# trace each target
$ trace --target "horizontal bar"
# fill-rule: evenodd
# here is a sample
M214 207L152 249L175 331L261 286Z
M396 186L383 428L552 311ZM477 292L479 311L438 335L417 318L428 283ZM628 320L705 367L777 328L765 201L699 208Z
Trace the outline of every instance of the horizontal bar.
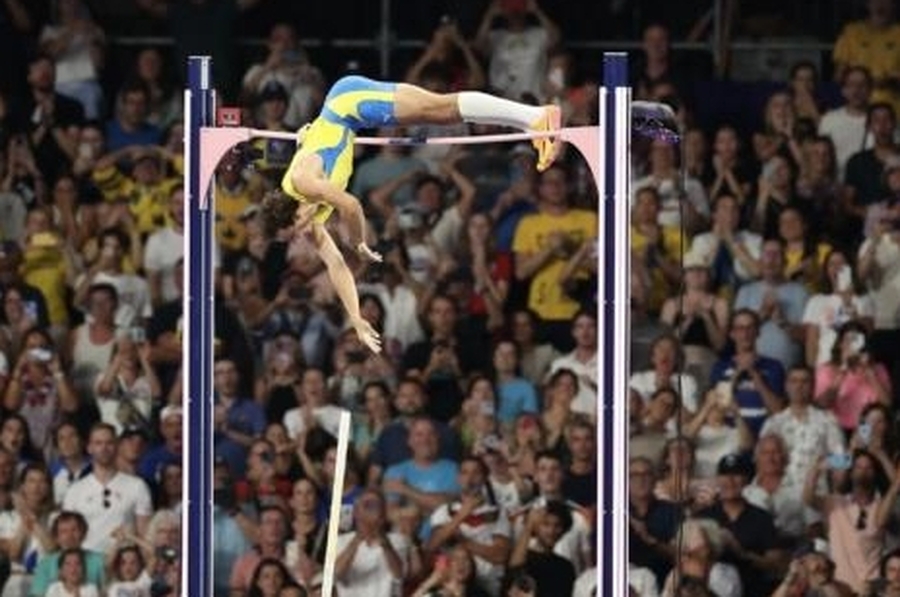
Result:
M456 145L475 144L498 142L511 142L559 136L567 137L567 127L558 131L525 132L513 133L463 136L411 137L359 137L355 139L355 144L380 146L389 145L402 145L406 146L419 145L441 145L452 144ZM272 131L261 129L248 129L248 135L252 138L269 138L296 141L297 137L296 133L280 131Z

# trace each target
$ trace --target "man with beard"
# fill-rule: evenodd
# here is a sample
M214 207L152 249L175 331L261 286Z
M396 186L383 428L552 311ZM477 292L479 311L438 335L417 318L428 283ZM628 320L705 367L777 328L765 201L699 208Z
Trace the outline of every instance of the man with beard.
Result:
M885 528L891 517L891 511L900 487L897 480L888 488L887 477L878 459L867 450L856 450L848 466L835 458L824 458L817 467L812 468L806 480L803 497L806 504L819 511L827 522L828 540L835 565L835 579L848 584L855 592L863 591L866 581L873 579L877 576L880 558L885 542ZM822 471L841 469L850 474L843 491L820 495L816 491Z

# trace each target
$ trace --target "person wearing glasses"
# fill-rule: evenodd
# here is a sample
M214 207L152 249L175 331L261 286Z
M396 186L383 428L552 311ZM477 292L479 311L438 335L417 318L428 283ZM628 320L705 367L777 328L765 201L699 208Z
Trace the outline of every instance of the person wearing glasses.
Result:
M900 488L898 480L891 483L878 458L866 450L860 449L843 459L836 456L823 457L817 466L811 469L805 483L803 497L806 505L819 511L826 523L827 537L835 567L835 579L845 583L858 592L863 591L867 581L876 578L882 551L885 546L886 528L892 517L891 511ZM827 470L838 482L837 490L823 495L817 492L820 478Z
M119 471L115 467L117 437L114 426L104 423L97 423L91 429L86 448L94 464L91 473L71 485L63 501L63 509L78 512L84 517L88 525L83 547L106 553L115 544L114 531L121 528L143 537L153 512L150 491L146 484L140 477Z

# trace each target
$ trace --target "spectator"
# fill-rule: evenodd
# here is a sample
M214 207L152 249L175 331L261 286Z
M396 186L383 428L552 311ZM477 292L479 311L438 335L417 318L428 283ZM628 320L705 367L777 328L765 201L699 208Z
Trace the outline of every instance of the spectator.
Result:
M683 354L683 367L701 384L706 384L717 355L725 346L727 339L727 327L731 309L729 301L713 292L711 285L712 273L709 261L698 253L690 250L683 258L683 288L680 294L666 299L662 306L659 318L661 323L671 328ZM690 388L685 384L681 388L690 401Z
M425 163L418 159L409 155L409 151L402 146L394 144L387 144L379 148L377 153L362 160L354 170L353 180L350 190L351 194L359 198L366 205L372 206L371 193L383 185L390 185L394 189L389 191L390 205L396 207L402 207L410 204L413 200L413 183L414 173L425 171L427 167ZM394 137L402 132L396 128L386 127L378 130L378 135L384 137ZM398 188L393 182L406 175L405 183Z
M150 594L152 582L144 556L140 548L136 545L125 544L115 550L111 566L111 578L109 584L105 587L108 597L129 597L133 596L140 597Z
M21 243L24 239L24 222L26 209L47 201L48 189L44 176L37 163L31 141L26 133L13 133L4 143L4 162L0 167L0 175L2 175L2 186L4 215L9 217L9 221L3 224L4 237Z
M683 554L678 564L678 568L672 570L665 582L661 595L668 597L686 597L683 593L675 591L685 582L698 584L709 589L708 593L696 593L704 597L711 595L718 597L739 597L744 594L740 576L734 565L721 561L726 533L714 519L689 519L683 522L673 543L681 547Z
M77 273L77 261L70 241L62 238L53 223L48 210L40 207L34 207L26 214L25 241L20 272L25 282L39 289L43 295L47 306L49 321L54 338L62 337L67 331L70 317L67 305L69 286Z
M278 597L282 588L293 584L290 573L282 562L275 558L263 558L256 566L246 594L249 597Z
M341 408L331 403L326 384L324 374L320 369L309 367L302 374L300 384L300 391L297 400L298 406L287 411L284 416L283 423L290 438L295 439L308 434L317 426L336 438L338 430Z
M753 433L754 437L758 437L759 432L767 417L781 411L783 407L784 369L781 363L758 353L756 349L756 342L759 335L760 322L759 315L750 309L739 309L732 314L729 326L729 336L733 344L733 350L723 357L714 365L710 381L714 385L720 382L726 382L732 386L733 399L741 410L741 414Z
M325 554L327 538L327 526L325 518L321 515L324 510L324 506L318 496L316 485L310 479L302 478L294 483L291 504L292 523L284 549L284 561L295 577L307 584L320 572Z
M686 438L677 436L666 442L662 457L660 461L662 474L654 487L654 496L658 499L671 501L688 512L695 513L706 507L712 506L715 502L717 490L716 483L697 477L695 471L696 458L694 445Z
M802 160L802 154L800 144L802 140L800 128L789 91L779 90L771 94L766 101L763 114L763 129L756 132L752 136L754 154L758 162L764 165L776 155L780 155L796 164Z
M880 403L873 403L868 405L862 410L858 425L849 440L849 448L851 452L860 449L866 449L879 460L889 477L893 479L893 465L897 451L897 433L894 425L891 421L891 413L890 408Z
M803 136L803 131L815 131L821 117L821 110L817 93L820 81L817 66L812 62L803 60L794 64L791 68L788 84L791 96L794 112L797 118L797 123Z
M668 84L674 86L676 90L683 91L685 83L672 51L669 28L661 23L654 22L644 27L641 38L641 46L642 52L632 75L631 85L634 90L635 98L642 100L652 99L654 87L661 84Z
M785 385L787 407L780 412L768 417L760 432L760 437L775 435L781 438L787 451L788 464L785 473L789 485L802 486L811 468L815 467L820 459L828 454L842 454L846 451L844 437L833 414L812 404L813 394L813 372L804 365L796 365L788 370Z
M68 550L81 549L84 560L84 580L98 587L104 586L105 570L104 553L82 547L88 528L85 518L77 512L66 510L62 510L52 522L50 530L56 548L40 557L37 563L28 593L32 597L46 596L49 587L57 578L62 553Z
M40 328L33 328L26 336L23 342L23 349L12 371L3 399L4 407L10 412L17 412L27 420L33 444L35 449L42 450L47 446L53 423L65 415L77 415L81 407L80 401L63 370L60 355L54 350L48 334ZM90 421L76 421L76 424L85 424L90 425Z
M112 543L112 531L120 527L132 528L141 535L145 534L152 510L150 494L146 485L140 478L114 469L116 433L112 426L98 422L92 427L88 440L87 450L92 459L92 469L90 474L72 485L66 493L62 508L81 512L88 524L84 544L86 548L106 552Z
M146 47L139 49L134 59L132 77L142 82L149 92L149 99L146 120L150 124L163 129L171 126L181 118L183 110L183 98L169 73L165 67L165 60L159 49L155 47ZM118 97L115 105L123 104L123 98Z
M794 184L796 176L791 164L786 157L776 154L764 161L763 169L757 184L757 192L754 198L752 195L743 207L748 214L749 229L765 238L771 238L777 234L779 216L786 207L797 203L794 191Z
M231 357L223 356L215 361L214 382L215 397L214 416L214 450L217 456L223 456L228 463L231 470L237 478L244 478L247 453L254 438L262 433L265 428L265 415L261 407L254 401L245 395L240 384L240 376L236 363Z
M629 453L636 456L643 456L654 462L659 461L671 435L677 428L677 420L684 417L684 412L680 406L680 398L676 391L668 387L664 387L655 391L649 398L646 407L636 394L632 394L630 415L631 419L631 426L629 444Z
M269 32L267 41L268 55L264 61L252 65L243 76L243 91L252 97L262 92L269 83L276 82L284 88L288 100L284 120L289 128L294 129L311 120L324 99L325 93L325 82L322 72L312 64L306 51L300 46L295 28L290 23L280 22L274 24Z
M694 234L705 227L710 215L709 200L701 182L693 178L682 179L676 159L675 147L667 141L656 139L651 142L648 161L649 167L645 176L634 181L632 185L636 192L645 187L655 187L660 198L661 210L658 215L658 222L662 227L682 228L689 234Z
M748 595L769 595L776 586L775 580L781 572L781 562L782 554L776 543L776 533L772 516L767 512L749 503L743 496L743 491L749 479L749 471L736 454L725 456L720 462L717 470L719 493L717 504L698 513L698 517L714 519L724 530L724 560L733 563L739 571L742 584Z
M806 504L820 512L827 523L828 540L835 566L835 578L857 591L861 591L866 581L875 577L885 539L885 528L891 518L890 511L897 494L898 485L896 481L888 488L888 481L885 473L877 459L863 449L853 453L847 473L847 481L841 490L822 495L816 490L822 472L826 471L827 461L820 461L816 467L811 468L805 483L803 497Z
M256 170L243 167L241 153L233 150L226 153L215 170L215 205L217 221L216 238L225 257L246 250L248 241L247 219L249 221L248 213L254 216L265 190L265 181Z
M692 375L684 372L684 359L679 341L675 336L668 334L663 334L654 339L651 345L650 352L651 369L632 373L629 383L630 391L640 397L643 404L648 405L650 400L659 390L667 388L676 390L680 398L680 407L691 413L697 411L699 405L698 398L698 386L696 378Z
M48 586L46 597L99 597L100 593L97 585L86 581L86 564L84 554L80 548L65 550L61 553L59 563L59 579Z
M74 389L83 400L96 401L96 385L100 377L110 365L114 349L120 334L115 321L115 316L118 306L118 292L111 283L96 282L91 285L86 297L88 307L87 318L84 323L76 327L70 332L64 356L71 364L70 378Z
M542 321L546 337L559 350L571 349L571 319L581 306L565 294L559 284L559 278L566 262L585 241L596 236L597 219L595 213L569 207L568 201L568 176L566 170L557 163L540 174L538 212L524 217L517 226L513 245L516 279L529 282L528 307L534 311Z
M693 418L689 420L683 429L684 436L695 442L695 475L704 479L714 477L717 466L722 458L731 453L743 453L750 450L754 441L753 435L741 414L741 409L734 400L732 394L722 386L719 385L707 392L702 406Z
M119 228L106 228L99 233L99 243L100 255L93 267L76 281L74 303L80 306L86 306L88 292L93 284L104 282L112 284L116 289L119 301L118 307L115 313L115 323L122 328L141 327L152 314L152 309L147 281L141 276L124 270L125 263L132 267L131 262L128 258L132 240L140 241L132 229L133 240Z
M378 490L368 489L359 496L353 507L354 531L341 535L338 540L337 557L335 564L335 574L338 596L349 597L354 595L389 594L401 585L405 576L413 576L410 565L412 561L410 552L416 549L413 545L408 544L405 537L399 533L387 531L386 509L384 499Z
M422 383L417 378L405 378L400 381L393 399L393 408L397 416L382 432L376 442L372 452L368 474L369 484L377 483L386 469L412 457L409 441L410 430L413 422L425 416L425 405L429 398ZM437 430L439 444L438 453L441 459L458 460L461 454L460 440L456 432L444 423L432 419L432 423Z
M74 483L88 475L90 471L90 462L85 451L85 441L78 428L73 422L64 420L53 430L53 442L52 446L56 455L50 462L49 470L52 478L52 484L55 506L60 507L63 501L65 494Z
M471 268L474 280L474 292L467 306L468 313L474 317L487 317L486 326L489 332L496 333L506 322L505 309L509 296L513 273L512 255L508 252L498 250L492 234L493 222L488 214L477 212L469 215L461 241L462 246L457 252L457 258L463 262L464 266Z
M841 428L848 433L852 432L860 419L861 411L870 403L879 403L890 406L892 394L889 376L883 364L873 361L867 350L868 339L866 329L858 323L848 322L840 327L834 342L831 359L817 367L814 394L817 405L834 413Z
M24 337L30 330L38 325L34 313L33 304L26 303L24 294L26 290L17 285L10 285L3 291L3 322L0 326L0 342L3 348L3 357L6 372L4 376L3 385L4 389L9 376L9 359L14 358L20 354Z
M138 468L139 474L151 487L155 486L165 467L170 464L178 464L182 462L183 439L182 435L183 409L181 405L170 404L163 407L158 413L159 427L157 431L161 441L150 446L143 456Z
M787 206L779 216L778 238L783 242L784 264L784 278L802 284L809 294L816 292L823 275L822 271L828 254L831 250L830 241L818 240L814 230L823 230L815 222L810 220L799 207ZM824 202L830 202L831 198L824 198Z
M511 334L517 345L521 372L522 376L538 388L542 384L552 363L559 355L555 348L549 343L543 343L538 340L537 334L538 320L532 311L525 309L520 309L513 312L510 320Z
M184 189L179 184L168 189L168 220L169 224L152 233L146 243L143 266L146 272L152 306L157 307L166 302L180 298L180 274L175 271L183 256L184 198Z
M449 15L443 15L439 24L432 34L430 42L407 71L404 80L412 84L428 86L430 81L437 79L447 82L447 91L472 90L485 88L486 79L485 72L469 44L464 38L455 19Z
M659 191L653 186L646 186L636 190L631 218L631 252L632 266L640 278L646 298L644 307L652 313L658 313L667 298L680 282L679 270L677 261L682 251L683 235L679 227L659 225L659 216L661 207Z
M52 182L69 166L74 155L67 137L78 131L84 120L84 110L79 102L62 95L55 91L56 79L56 68L54 59L40 53L29 62L28 77L29 92L20 121L29 123L29 134L34 151L34 157L40 172Z
M12 575L3 590L21 595L25 595L38 560L50 551L54 545L50 532L50 515L53 508L52 492L48 473L41 465L27 464L18 475L18 487L13 496L14 509L4 511L0 516L0 539L3 543L5 555L10 560Z
M857 282L852 264L846 253L834 248L825 259L822 280L817 293L809 297L804 311L803 322L806 326L805 339L806 363L813 368L830 360L833 346L839 329L845 324L851 321L856 321L867 328L871 327L874 307L869 296L861 291Z
M850 157L866 145L867 129L867 112L872 90L872 78L869 70L862 66L852 66L847 68L840 78L843 105L828 111L823 115L818 127L818 133L831 139L835 151L838 180L844 180L845 168Z
M862 220L865 216L865 209L870 205L880 200L887 195L885 188L885 164L900 157L900 149L893 137L897 124L896 113L892 105L883 103L871 103L867 111L867 134L873 138L872 146L860 149L848 159L845 174L845 183L848 188L847 211L853 216L852 243L859 243ZM884 0L872 0L880 3Z
M741 492L747 502L769 513L777 531L776 543L780 549L793 551L812 531L811 526L820 521L816 515L809 515L802 500L802 484L797 484L786 474L789 456L785 442L779 435L762 435L754 448L755 475Z
M101 117L104 110L103 91L99 82L104 59L105 33L92 18L88 7L80 0L62 0L56 4L55 14L51 24L44 27L40 35L41 49L55 59L56 81L55 89L58 93L79 101L82 106L85 117L92 120Z
M715 199L712 209L712 226L710 231L694 235L688 254L695 254L711 268L712 290L732 296L740 285L758 277L759 273L759 259L761 251L762 237L755 233L740 227L739 205L735 197L724 194Z
M460 545L453 548L448 555L444 555L436 560L432 574L421 583L412 594L412 597L435 597L439 595L463 595L467 597L489 597L488 593L482 589L475 581L475 567L472 556L466 548Z
M592 418L596 418L597 388L597 319L594 311L582 310L573 317L572 321L571 334L574 341L574 350L557 358L551 363L550 374L563 369L567 369L578 376L578 392L571 405L571 411L586 415Z
M559 28L540 7L536 0L514 1L492 0L483 16L476 35L476 45L482 54L488 58L488 86L498 91L505 97L518 100L527 95L541 101L543 97L543 87L549 51L553 49L561 38ZM504 27L492 28L498 18L502 19ZM529 17L536 19L537 25L529 23Z
M431 532L426 549L432 553L453 544L463 545L472 555L475 563L475 576L481 587L491 595L499 593L505 567L511 548L511 530L507 513L497 503L487 479L488 471L483 461L477 457L466 457L460 464L457 481L461 491L460 499L440 506L432 514L430 520Z
M409 445L412 452L411 458L390 467L385 471L383 486L388 502L392 506L411 504L415 505L428 516L443 503L454 496L459 490L457 479L458 467L456 462L439 458L437 429L429 418L419 417L412 421L409 428Z
M119 433L126 427L142 430L145 434L150 432L151 411L161 398L161 385L150 360L150 347L146 340L136 342L130 338L121 337L116 340L109 365L97 375L94 394L102 420L113 425Z
M542 507L532 508L528 515L525 527L516 541L510 560L510 568L515 569L521 567L523 571L535 580L535 597L549 597L553 595L571 595L576 576L575 568L570 560L556 553L555 547L564 535L570 531L573 525L572 515L568 506L562 502L550 500Z
M597 502L596 433L594 426L582 419L575 419L568 424L565 432L566 446L568 461L563 484L563 494L566 499L590 510L595 509Z
M865 597L894 597L900 590L900 553L895 549L890 551L882 557L879 569L879 577L876 579L867 583L865 589L861 594Z
M807 552L807 549L799 549L797 555L790 563L788 571L783 580L771 597L783 597L797 591L818 591L824 595L834 595L840 597L852 594L851 589L844 583L835 580L834 575L835 567L834 563L826 554L819 551Z
M678 508L674 503L656 498L653 494L655 479L655 465L646 457L631 457L629 467L629 564L650 570L654 578L654 588L663 584L676 558L676 552L671 542L677 531L682 515Z
M761 323L757 345L758 352L762 355L779 361L786 368L801 362L803 358L804 327L802 323L802 318L807 299L807 292L799 283L785 280L784 275L785 265L784 246L780 239L770 239L763 242L760 260L760 279L742 286L735 299L734 308L738 310L746 308L757 312Z
M529 530L528 525L532 518L531 512L546 508L548 504L555 502L563 505L567 509L572 520L572 524L567 526L555 543L553 548L554 552L569 561L574 567L576 576L591 564L590 511L570 502L564 502L563 489L564 471L561 459L551 451L544 451L537 455L535 478L538 494L524 509L512 515L512 520L514 527L514 545L517 545L523 534L527 534ZM510 562L510 569L517 565L513 563L516 546Z
M162 140L160 128L148 122L150 103L150 91L143 81L136 79L125 83L119 91L120 100L113 118L107 121L105 133L108 152L115 152L121 149L132 146L142 147L160 144Z
M231 595L235 597L247 595L253 585L256 570L265 559L273 559L283 564L285 557L285 540L287 536L287 521L286 514L279 508L272 505L262 508L259 514L259 525L258 538L253 549L246 552L236 560L232 569L229 583Z
M488 470L488 482L498 505L508 513L518 510L521 506L531 498L534 488L533 480L530 475L520 474L518 464L511 461L511 450L508 442L493 436L488 436L473 448L472 455L481 458Z
M894 74L900 62L900 54L895 46L896 42L900 37L900 25L896 24L892 1L884 0L868 0L866 4L868 13L867 18L846 24L837 39L833 51L834 70L836 78L840 80L850 68L858 66L866 68L871 74L873 86L873 101L897 104L898 100L897 93L895 89L897 81Z

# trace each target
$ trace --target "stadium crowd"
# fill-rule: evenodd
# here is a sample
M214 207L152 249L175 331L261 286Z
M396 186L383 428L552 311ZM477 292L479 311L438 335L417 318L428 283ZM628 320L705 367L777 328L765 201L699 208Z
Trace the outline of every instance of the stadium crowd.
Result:
M584 597L595 594L597 354L598 195L586 163L572 150L540 174L530 144L360 149L350 191L363 203L383 264L353 262L364 315L384 336L382 353L367 352L348 326L309 240L263 234L261 198L279 183L295 144L271 139L235 147L215 169L216 273L214 397L214 428L214 588L216 597L319 596L339 414L353 412L352 441L344 482L336 566L337 596ZM900 29L891 0L868 0L866 17L846 23L834 45L831 83L815 63L798 61L758 113L735 122L699 118L695 72L672 51L667 25L648 23L632 63L634 97L671 104L683 130L681 144L634 137L631 255L632 370L629 387L630 449L629 473L629 591L636 597L900 597L900 438L895 407L900 380L900 137ZM184 213L182 97L176 60L156 46L137 47L115 87L104 74L114 46L83 0L58 0L44 12L24 0L0 1L0 34L9 64L0 93L0 584L3 596L154 597L180 594L182 487L182 281ZM488 0L477 27L466 31L452 18L442 19L401 78L436 91L486 89L511 99L559 103L568 126L597 124L597 83L565 43L565 23L556 23L538 0ZM299 42L295 22L276 22L255 62L236 70L233 101L243 109L243 122L272 131L292 131L315 116L337 72L325 72ZM238 16L257 0L136 1L149 18ZM375 131L384 136L482 134L504 130L464 125ZM9 83L17 62L28 72Z

